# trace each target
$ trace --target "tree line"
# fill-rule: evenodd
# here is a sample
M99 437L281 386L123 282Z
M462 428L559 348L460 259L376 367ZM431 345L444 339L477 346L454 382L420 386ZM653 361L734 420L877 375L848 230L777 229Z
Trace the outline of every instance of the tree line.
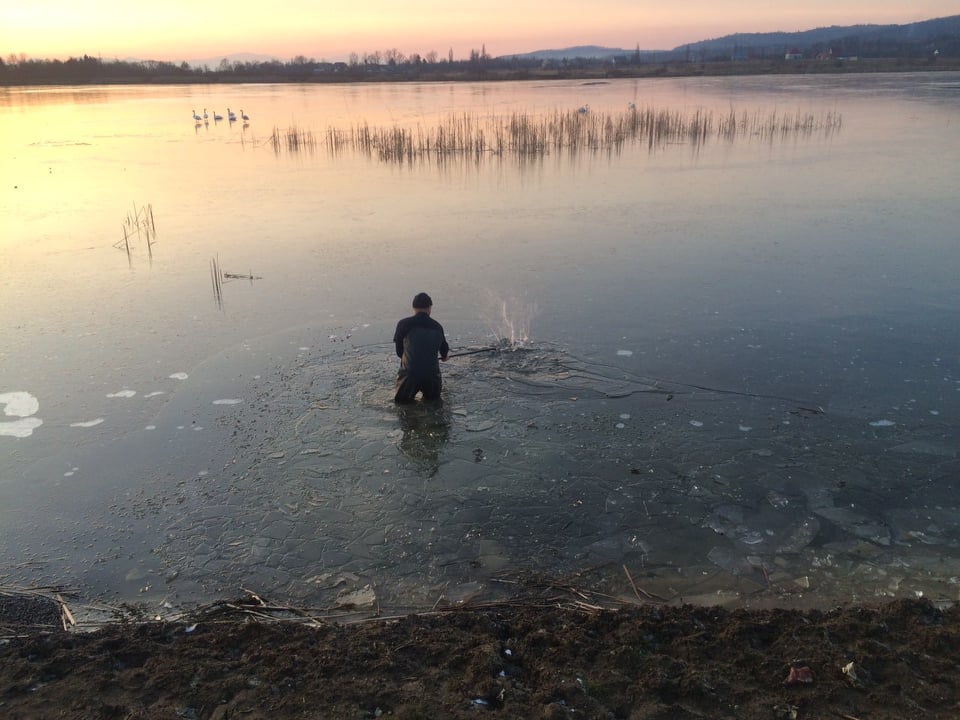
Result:
M23 54L0 58L0 85L291 82L353 82L391 80L464 80L587 77L630 77L660 75L790 72L797 69L784 63L783 48L738 48L734 44L730 48L685 46L671 51L641 52L639 48L602 58L545 59L534 55L491 57L484 47L471 50L467 58L455 60L452 48L445 56L435 51L406 54L395 48L361 53L351 53L347 62L328 62L299 55L288 61L231 61L225 58L215 67L197 66L184 62L106 60L88 55L61 60L33 59ZM910 69L920 61L928 64L937 61L945 69L956 69L960 55L960 38L942 37L936 44L860 38L854 35L829 43L811 44L802 53L808 60L852 56L863 60L898 61L900 69ZM807 66L804 71L831 71L823 62L819 67ZM889 70L898 68L880 64L879 69Z
M225 58L214 67L183 62L106 60L86 54L65 60L35 59L22 54L12 54L0 59L0 85L71 84L230 82L273 82L342 81L378 79L391 75L403 78L416 78L422 76L459 74L477 76L486 70L498 68L524 69L540 66L539 61L506 61L492 58L484 48L471 50L467 59L455 60L452 48L444 57L435 51L406 54L395 48L361 53L351 53L347 62L328 62L299 55L287 61L232 61Z

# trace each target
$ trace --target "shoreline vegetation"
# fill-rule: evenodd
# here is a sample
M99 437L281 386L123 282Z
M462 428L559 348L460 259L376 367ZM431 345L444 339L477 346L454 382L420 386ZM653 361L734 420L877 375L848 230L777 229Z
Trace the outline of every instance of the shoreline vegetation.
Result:
M855 74L905 72L960 71L960 57L944 57L752 59L739 61L607 61L583 59L550 62L479 57L463 61L426 62L420 59L398 63L328 63L299 58L286 62L221 62L217 69L154 61L133 62L104 60L86 55L64 61L21 59L16 62L0 62L0 86L167 84L241 84L400 82L478 82L572 80L597 81L627 79L728 76Z

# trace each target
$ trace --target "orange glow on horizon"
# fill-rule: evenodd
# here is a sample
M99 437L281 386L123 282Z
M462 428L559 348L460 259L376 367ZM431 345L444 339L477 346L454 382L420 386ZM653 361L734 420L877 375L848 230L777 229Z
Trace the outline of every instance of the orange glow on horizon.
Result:
M581 45L598 45L628 49L670 49L688 43L738 32L796 31L831 25L905 23L957 14L956 0L916 0L906 8L901 0L851 0L841 5L829 0L814 0L786 5L759 0L676 0L668 4L658 0L599 0L588 7L572 0L555 0L546 13L542 4L526 0L490 0L482 6L453 6L433 0L417 0L401 5L373 0L361 6L344 7L342 3L277 0L267 11L247 12L239 7L170 0L161 9L114 0L95 0L82 4L64 0L34 0L29 4L9 5L0 10L0 49L5 54L47 59L92 55L108 59L138 58L178 62L251 52L284 60L300 55L325 60L347 59L349 55L395 48L406 54L436 52L444 58L451 48L459 60L483 46L491 56Z

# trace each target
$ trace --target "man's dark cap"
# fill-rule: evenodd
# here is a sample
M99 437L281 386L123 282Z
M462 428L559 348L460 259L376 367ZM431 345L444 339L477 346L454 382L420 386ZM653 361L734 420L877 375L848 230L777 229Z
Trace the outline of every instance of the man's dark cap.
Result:
M416 295L413 300L412 307L416 309L424 309L432 307L432 300L427 293L421 292Z

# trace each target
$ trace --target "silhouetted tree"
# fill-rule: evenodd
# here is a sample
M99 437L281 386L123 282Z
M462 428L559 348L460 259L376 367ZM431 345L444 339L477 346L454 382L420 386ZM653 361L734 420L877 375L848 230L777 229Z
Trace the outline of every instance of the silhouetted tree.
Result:
M404 56L402 52L396 48L391 48L384 51L383 57L388 65L396 65L404 62Z

